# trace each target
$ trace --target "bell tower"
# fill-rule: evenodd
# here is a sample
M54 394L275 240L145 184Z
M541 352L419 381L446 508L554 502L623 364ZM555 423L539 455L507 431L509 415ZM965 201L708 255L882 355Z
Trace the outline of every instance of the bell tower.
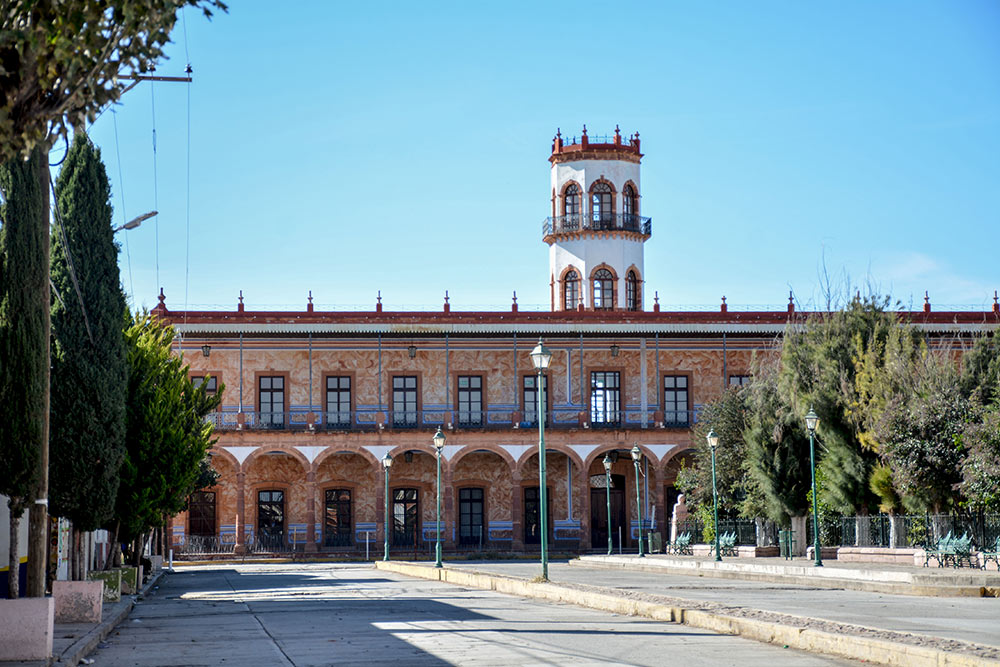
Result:
M564 138L557 130L550 157L552 198L551 213L543 225L543 241L549 245L551 307L552 311L588 310L643 311L644 287L643 245L651 236L651 219L640 215L640 142L638 132L623 140L617 125L613 136L589 138L585 125L581 137Z

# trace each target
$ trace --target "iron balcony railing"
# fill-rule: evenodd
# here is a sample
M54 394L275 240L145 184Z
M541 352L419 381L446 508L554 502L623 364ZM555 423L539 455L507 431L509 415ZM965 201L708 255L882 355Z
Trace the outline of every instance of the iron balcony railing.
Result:
M543 237L553 234L568 233L583 231L628 231L651 235L651 218L632 214L597 214L577 214L549 217L543 222Z
M227 411L211 413L204 418L217 430L292 431L312 430L364 432L387 429L434 429L441 427L448 429L492 430L538 428L537 410L518 411L509 407L478 410L457 410L441 408L425 408L417 410L381 410L371 407L357 410L328 412L314 411L304 408L280 412L247 411L242 413ZM637 406L619 407L608 406L601 410L590 410L573 405L560 405L546 409L545 422L547 428L573 428L688 429L697 421L696 411L690 410L659 411L652 404L644 409Z

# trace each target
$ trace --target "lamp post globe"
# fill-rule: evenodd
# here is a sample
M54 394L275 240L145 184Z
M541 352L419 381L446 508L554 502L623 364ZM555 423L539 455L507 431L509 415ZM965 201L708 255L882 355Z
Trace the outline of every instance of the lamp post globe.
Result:
M610 493L610 474L612 466L612 461L607 453L603 460L603 465L606 475L606 492L607 514L608 555L612 554L613 550L611 516Z
M390 505L388 475L389 477L389 470L393 462L392 456L387 452L381 460L384 471L385 483L385 511L383 524L384 532L384 561L389 561L389 521L390 517L389 510Z
M546 472L546 458L544 438L545 408L543 399L544 373L549 367L552 357L551 351L545 347L540 337L538 343L529 355L533 366L536 370L538 378L537 391L538 401L537 412L539 432L539 489L540 511L540 544L542 573L540 577L544 580L548 580L548 526Z
M436 523L435 568L442 568L441 521L441 458L446 439L440 427L433 437L433 442L436 452L437 474L436 497Z
M714 539L715 561L721 561L718 515L718 501L716 479L716 466L715 453L719 443L719 436L714 432L714 428L710 430L706 437L711 453L712 473L713 506L714 528Z
M823 566L821 557L819 533L818 520L818 502L815 467L814 441L815 433L820 421L819 417L815 412L811 406L809 411L805 417L805 423L809 433L810 451L811 481L812 492L814 547L814 566L819 567Z
M639 477L639 464L642 457L642 453L636 442L630 452L635 470L636 501L637 505L638 529L638 555L640 558L644 557L643 542L643 515L640 492Z

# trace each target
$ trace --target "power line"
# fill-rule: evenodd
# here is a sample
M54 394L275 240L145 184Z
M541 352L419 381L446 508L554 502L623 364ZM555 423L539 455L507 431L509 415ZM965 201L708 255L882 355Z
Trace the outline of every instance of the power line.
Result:
M112 108L112 114L114 121L115 143L118 172L119 172L119 191L122 203L122 208L123 224L130 219L126 216L126 208L124 192L125 188L120 153L120 148L118 135L117 116L117 112ZM130 297L133 305L135 304L133 279L129 245L128 234L125 234L125 242L129 280L129 287Z

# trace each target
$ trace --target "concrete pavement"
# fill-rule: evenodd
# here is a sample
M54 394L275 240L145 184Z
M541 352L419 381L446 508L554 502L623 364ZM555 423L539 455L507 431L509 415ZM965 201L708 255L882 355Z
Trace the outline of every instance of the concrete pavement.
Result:
M355 567L322 563L273 565L249 564L188 567L166 577L158 592L136 606L130 618L91 655L95 665L373 665L388 664L415 665L661 665L667 662L687 665L796 666L850 664L842 660L808 654L679 625L591 610L572 605L546 603L480 590L403 577L366 566Z
M614 609L682 621L754 637L888 664L1000 664L1000 602L993 598L935 598L874 593L752 581L721 580L637 569L651 559L630 557L637 567L610 569L588 565L586 560L550 564L551 587L526 583L541 571L537 563L505 561L447 562L445 572L402 564L378 564L416 576L439 577L463 585L476 585L514 593L575 602L599 608Z

